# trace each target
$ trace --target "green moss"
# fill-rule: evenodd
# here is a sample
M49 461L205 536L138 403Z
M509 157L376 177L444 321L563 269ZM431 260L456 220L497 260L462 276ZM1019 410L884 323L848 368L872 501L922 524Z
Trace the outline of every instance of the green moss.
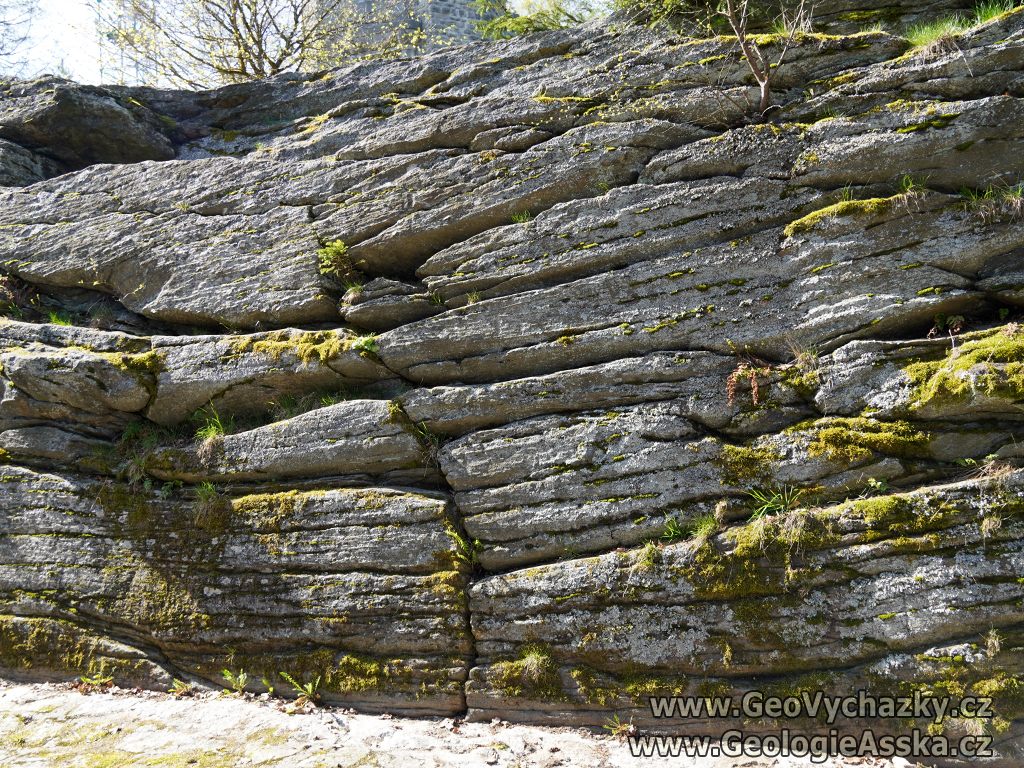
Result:
M339 652L335 649L322 647L305 653L274 654L236 653L231 658L231 665L238 669L245 669L253 679L267 678L281 690L289 690L290 685L279 673L284 672L299 682L310 682L320 678L319 692L324 693L411 693L414 686L414 669L402 659L377 657L355 652ZM447 671L441 667L436 670L419 670L426 684L426 693L436 692L437 688L430 685L448 678ZM197 672L218 680L226 662L225 658L217 657L206 662Z
M1024 398L1024 334L1008 328L1003 328L962 335L954 356L951 351L940 359L925 360L918 358L905 365L904 371L913 384L910 408L915 409L927 404L937 406L961 403L970 398L973 393L980 392L987 396L1015 401Z
M874 216L887 212L890 208L892 198L873 198L868 200L850 201L843 201L821 209L790 223L784 230L784 234L789 237L809 231L824 220L845 216Z
M870 458L873 450L890 456L903 457L925 453L931 437L907 422L880 422L867 418L826 418L811 422L805 422L789 429L788 433L807 431L813 433L807 448L808 454L812 457L849 464Z
M804 398L811 399L815 396L820 386L820 376L818 371L810 366L794 364L781 370L780 384L794 390Z
M139 354L113 353L100 353L103 357L122 370L138 375L156 375L165 370L165 360L162 354L155 350Z
M49 619L0 616L0 665L12 669L64 672L70 676L89 675L112 676L119 681L138 676L146 662L139 659L114 658L105 654L108 644L98 637L70 622Z
M601 706L607 706L619 700L619 692L623 689L616 682L599 678L598 674L593 668L586 666L578 666L570 669L570 674L577 684L580 692L587 702Z
M868 539L893 536L904 537L908 534L919 534L948 527L959 519L955 509L949 507L936 497L925 495L894 494L850 501L835 508L835 514L862 518L871 529L866 535ZM918 548L918 542L904 541L911 549Z
M736 486L746 486L769 478L782 457L777 450L769 446L756 448L723 445L719 456L712 461L722 472L723 483Z
M292 513L296 508L301 506L301 502L308 494L294 490L271 494L252 494L235 498L231 501L235 511L245 514L258 519L270 513L273 520L278 521L281 517ZM324 491L315 491L314 494L322 494Z
M294 331L282 330L268 334L262 339L254 341L252 336L241 337L232 341L230 348L233 355L243 355L251 352L275 361L287 354L305 363L317 362L321 365L326 365L354 345L358 339L354 335L342 336L339 332L331 330L302 332L296 335Z
M408 685L411 677L411 669L399 660L386 661L359 654L351 653L343 656L336 665L325 670L325 689L339 692L360 691L385 691L395 687Z
M552 657L549 648L540 644L529 644L522 647L516 660L494 663L489 676L493 686L509 698L520 697L553 701L564 700L568 698L564 690L557 663Z
M947 114L940 116L936 119L910 125L897 129L896 133L900 134L918 132L929 128L942 129L948 126L953 120L959 116L958 114Z
M839 15L838 19L844 21L849 21L866 25L871 25L879 23L890 25L896 24L901 18L903 14L903 10L898 7L887 7L874 10L856 11L846 12Z

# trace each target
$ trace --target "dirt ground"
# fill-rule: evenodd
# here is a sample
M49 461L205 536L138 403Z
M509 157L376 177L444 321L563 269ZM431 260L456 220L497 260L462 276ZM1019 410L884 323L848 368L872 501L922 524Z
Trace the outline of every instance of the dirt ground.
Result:
M282 701L240 698L226 693L204 692L183 699L159 692L117 689L83 694L67 684L25 684L0 681L0 765L9 768L67 767L72 768L120 768L150 766L209 768L275 766L294 768L325 768L365 766L384 768L553 768L560 765L581 768L653 768L664 766L691 768L799 768L813 765L808 759L780 758L632 757L628 744L611 736L573 729L512 725L502 722L464 723L438 718L417 719L356 713L350 710L315 708L306 713L288 714ZM829 759L817 765L827 768L906 768L911 764L901 759Z

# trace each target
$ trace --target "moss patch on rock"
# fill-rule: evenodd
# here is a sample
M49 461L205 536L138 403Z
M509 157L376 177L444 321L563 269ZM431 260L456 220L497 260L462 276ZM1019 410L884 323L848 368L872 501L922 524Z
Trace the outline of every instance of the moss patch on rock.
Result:
M811 432L811 440L807 447L808 454L812 457L851 464L871 458L875 451L889 456L902 457L922 454L926 452L930 439L929 434L906 422L882 422L867 418L828 418L810 422L805 422L790 429L790 433L806 431Z
M892 204L892 198L873 198L868 200L854 201L844 201L825 207L792 222L784 228L784 234L789 237L808 232L824 221L847 216L874 216L887 212Z
M940 359L913 360L903 368L914 387L910 408L917 408L926 404L944 405L961 403L967 400L976 392L992 397L1016 401L1024 398L1024 333L1011 324L1000 328L963 335L958 346Z

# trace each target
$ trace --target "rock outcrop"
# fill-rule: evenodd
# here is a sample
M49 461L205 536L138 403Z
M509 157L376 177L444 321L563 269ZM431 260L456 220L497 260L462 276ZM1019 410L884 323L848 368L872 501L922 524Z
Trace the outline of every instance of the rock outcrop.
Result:
M677 733L708 733L707 718L655 718L650 697L741 696L746 691L992 698L990 714L945 719L845 717L843 729L991 738L994 754L974 762L1015 766L1024 758L1024 586L1024 320L1024 9L1017 8L927 47L862 24L928 21L959 5L944 2L874 10L833 3L818 11L833 34L800 33L778 72L767 115L746 108L756 91L734 38L693 39L611 17L586 26L198 92L86 87L52 79L6 83L0 131L0 310L0 667L27 678L102 674L155 688L246 671L250 691L318 681L325 700L368 709L601 727L610 721ZM735 719L748 732L839 727L769 714ZM757 45L778 52L782 37L763 34ZM972 757L937 754L940 764L972 764Z

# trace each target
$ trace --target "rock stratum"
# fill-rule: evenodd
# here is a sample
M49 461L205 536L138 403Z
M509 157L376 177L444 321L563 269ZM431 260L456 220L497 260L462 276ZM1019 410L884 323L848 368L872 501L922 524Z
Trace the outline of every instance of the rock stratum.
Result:
M848 28L875 12L836 7L832 33L800 33L777 74L770 113L750 116L757 90L732 38L690 39L613 17L580 27L198 92L78 85L55 78L4 82L0 134L0 258L5 319L0 325L0 666L13 678L111 675L120 684L159 688L246 671L251 691L318 680L323 700L359 709L600 727L614 718L652 730L703 734L723 721L653 718L649 697L812 693L991 697L991 713L972 718L853 718L844 728L990 737L997 754L973 763L1020 765L1024 757L1024 454L1024 205L1024 9L1014 10L922 49L895 33ZM823 720L762 717L742 723L747 732L829 729ZM777 52L783 39L764 34L757 44ZM935 756L940 764L972 763L971 757Z

